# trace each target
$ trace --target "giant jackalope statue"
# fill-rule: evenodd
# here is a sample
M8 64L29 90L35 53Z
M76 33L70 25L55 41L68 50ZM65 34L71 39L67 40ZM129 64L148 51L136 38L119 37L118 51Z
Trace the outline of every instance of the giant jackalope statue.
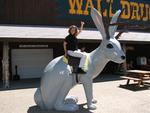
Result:
M79 109L78 105L77 104L77 98L73 97L66 97L71 88L77 84L74 75L71 71L71 67L63 61L63 56L61 56L56 58L49 63L45 69L44 74L44 76L42 76L40 89L38 88L35 94L35 101L38 106L43 109L51 109L67 111L74 111ZM94 104L93 94L93 90L92 86L93 78L97 77L102 70L109 61L112 61L117 63L121 63L125 61L125 55L121 48L120 44L117 40L114 35L116 31L117 27L117 25L113 25L106 27L104 27L103 23L103 19L101 15L96 9L92 8L91 13L92 18L96 26L100 32L103 38L103 39L99 47L90 53L87 53L88 59L88 70L86 74L79 74L79 82L83 84L87 100L87 105L89 109L96 109L96 107ZM119 9L113 16L111 20L111 24L116 23L121 12Z

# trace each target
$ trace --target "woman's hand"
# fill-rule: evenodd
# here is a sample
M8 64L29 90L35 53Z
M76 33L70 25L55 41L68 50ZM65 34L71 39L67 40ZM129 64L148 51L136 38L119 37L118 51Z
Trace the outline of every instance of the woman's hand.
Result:
M84 25L86 23L82 21L81 20L81 25Z
M64 56L67 57L67 53L65 53Z
M84 24L86 24L82 21L81 20L81 25L79 31L76 36L80 34L82 32Z

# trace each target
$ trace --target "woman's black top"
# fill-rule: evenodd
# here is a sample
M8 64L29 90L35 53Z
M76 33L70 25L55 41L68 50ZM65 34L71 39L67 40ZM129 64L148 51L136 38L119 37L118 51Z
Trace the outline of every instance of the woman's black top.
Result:
M78 41L76 37L76 36L69 34L65 39L65 40L67 43L67 50L72 50L73 51L78 49Z

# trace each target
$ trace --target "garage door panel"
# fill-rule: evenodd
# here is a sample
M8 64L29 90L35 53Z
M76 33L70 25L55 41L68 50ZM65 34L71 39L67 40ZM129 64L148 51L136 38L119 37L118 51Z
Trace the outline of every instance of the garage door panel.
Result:
M21 78L38 78L42 76L43 75L43 71L45 67L53 58L53 50L51 49L13 49L11 53L12 55L12 72L14 76L15 74L15 65L19 66L18 67L18 74L19 74Z

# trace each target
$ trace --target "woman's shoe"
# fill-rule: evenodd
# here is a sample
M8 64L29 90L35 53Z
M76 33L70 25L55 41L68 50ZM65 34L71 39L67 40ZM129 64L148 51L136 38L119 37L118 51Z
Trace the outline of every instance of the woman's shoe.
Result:
M87 73L84 71L80 68L78 68L77 72L80 73Z

